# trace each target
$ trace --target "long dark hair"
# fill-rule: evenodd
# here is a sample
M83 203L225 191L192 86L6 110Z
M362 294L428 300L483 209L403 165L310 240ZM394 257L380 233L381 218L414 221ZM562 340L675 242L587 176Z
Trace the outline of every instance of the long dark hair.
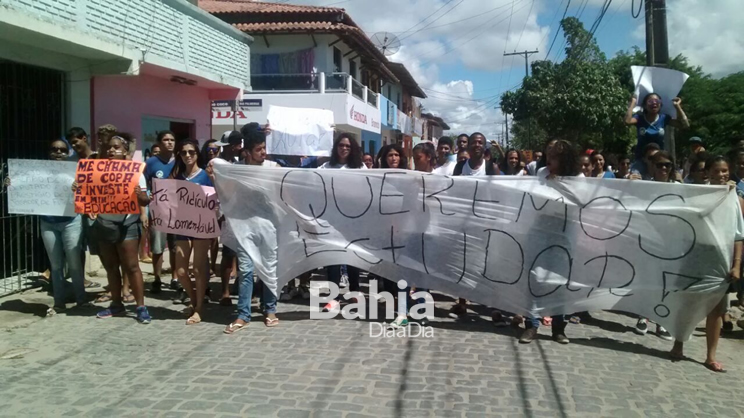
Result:
M433 144L427 141L428 142L422 142L413 147L412 153L421 152L429 157L432 168L436 166L436 150Z
M555 144L552 147L551 153L557 156L559 164L559 172L555 175L562 176L577 176L581 171L581 167L579 154L575 147L571 142L564 140L556 140ZM545 154L545 159L551 158L549 154Z
M547 160L548 148L549 144L555 141L557 141L560 139L554 138L550 139L546 142L545 143L543 147L543 158L539 161L537 162L536 167L536 171L546 166L547 164Z
M660 151L653 155L651 160L654 165L661 159L666 159L670 161L671 167L668 175L667 182L675 182L676 172L674 161L670 153L666 151ZM724 157L723 159L724 161L728 162ZM706 163L706 168L709 167Z
M662 100L659 94L651 92L646 95L645 95L642 102L641 109L642 112L645 116L647 113L646 106L648 101L652 96L656 96L659 100L660 104L659 108L660 112L663 106L663 103L661 103Z
M387 161L387 155L393 150L397 151L400 157L399 168L405 169L407 167L402 163L405 159L402 148L399 144L395 143L396 144L390 144L384 147L384 150L381 155L380 160L380 168L390 168Z
M183 149L186 145L191 145L195 148L197 157L197 161L196 163L199 168L203 168L204 166L200 153L200 149L198 141L193 139L188 138L177 142L174 149L175 161L174 167L171 173L170 178L177 179L185 174L186 166L182 159L180 154Z
M219 142L215 139L211 139L207 141L206 141L200 153L201 161L204 165L205 164L209 161L208 149L210 145L216 142ZM218 152L215 158L218 158L220 154L219 150L219 146L218 148Z
M333 166L340 164L338 156L338 147L341 140L348 139L350 143L350 152L346 162L347 168L360 168L363 166L362 157L362 149L350 133L340 133L334 141L329 164Z
M500 160L498 165L501 172L506 175L517 175L522 169L520 163L524 162L524 158L521 152L513 148L509 148L504 154ZM508 164L508 155L513 152L516 153L518 157L518 164L514 172L510 174L510 168Z

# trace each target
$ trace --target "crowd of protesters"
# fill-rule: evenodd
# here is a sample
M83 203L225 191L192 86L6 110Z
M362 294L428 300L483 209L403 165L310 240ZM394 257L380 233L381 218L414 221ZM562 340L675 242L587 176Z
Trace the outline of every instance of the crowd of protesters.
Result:
M162 292L164 285L163 261L167 249L170 268L169 286L183 305L187 325L198 324L211 297L209 282L211 275L220 276L222 288L217 299L222 306L232 306L232 295L237 294L237 318L224 329L225 334L232 334L245 328L251 322L251 301L254 293L259 294L264 324L268 327L278 327L277 303L298 296L309 298L308 274L274 292L254 280L254 262L244 249L221 246L217 239L202 239L159 232L151 228L147 206L153 198L153 179L174 179L206 186L214 185L214 164L244 164L269 168L280 166L266 156L266 136L271 128L251 122L237 131L227 132L218 140L177 139L172 131L159 131L154 145L146 151L146 165L135 194L142 209L140 213L127 215L87 214L70 217L41 216L42 237L51 265L51 286L55 301L46 314L51 316L67 310L65 268L71 279L76 307L88 307L84 268L86 253L99 257L107 276L106 292L94 302L110 302L109 306L96 314L103 319L127 314L125 304L134 303L137 321L148 324L152 318L145 304L145 286L139 261L152 262L154 278L148 291L154 295ZM409 169L446 176L535 176L547 179L567 176L716 185L732 184L742 200L744 190L744 140L736 142L726 156L708 155L700 138L690 138L690 156L678 170L673 157L664 148L665 127L673 125L683 128L689 125L678 98L673 100L677 116L674 120L661 111L661 98L654 93L642 99L640 112L634 112L635 97L630 105L624 122L637 128L637 144L629 154L615 155L599 150L581 150L568 138L552 138L528 162L524 153L516 149L503 149L480 132L440 138L436 143L424 142L414 146L409 156L398 143L387 144L375 155L364 152L352 134L337 134L329 159L324 160L288 157L282 164L323 169ZM97 130L95 152L86 131L73 127L64 138L51 141L48 152L51 160L105 159L114 160L132 159L137 139L111 125L104 125ZM553 338L558 343L567 344L566 326L590 317L588 313L537 318L525 318L494 309L492 319L496 325L525 325L519 341L526 344L535 339L539 325L551 326ZM720 332L732 330L734 325L727 313L729 299L725 298L706 318L708 350L705 366L714 371L724 371L715 354ZM328 282L360 292L360 270L352 266L325 266ZM730 277L738 281L741 268L742 232L738 225L731 225L738 231ZM408 326L407 301L402 301L391 327ZM458 298L449 315L460 319L468 313L468 300ZM646 334L649 320L640 317L636 325L636 333ZM323 307L328 311L337 310L344 301L340 296ZM682 357L683 342L676 341L670 354L675 358ZM658 324L655 331L659 337L671 341L673 337ZM396 283L381 277L386 289L397 295ZM744 302L741 287L735 287L740 307ZM218 270L217 263L219 249L222 253Z

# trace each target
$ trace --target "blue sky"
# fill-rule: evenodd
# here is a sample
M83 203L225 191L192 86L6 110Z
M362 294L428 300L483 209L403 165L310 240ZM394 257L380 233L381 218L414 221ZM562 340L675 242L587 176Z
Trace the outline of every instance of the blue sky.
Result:
M426 110L443 117L455 132L481 131L489 135L501 134L503 117L494 107L499 104L494 96L504 90L519 84L524 74L524 59L519 57L502 57L504 50L540 50L530 59L544 59L568 0L289 0L287 3L321 5L343 8L369 36L381 32L391 32L401 40L401 49L389 59L404 64L429 96L421 102ZM744 14L744 0L667 0L670 52L672 56L683 53L695 64L717 77L744 69L744 27L739 20ZM644 15L634 20L631 15L631 4L639 5L641 0L613 0L595 35L603 52L610 58L619 50L627 50L636 45L645 50ZM590 28L606 0L572 0L567 16L579 16L586 28ZM561 33L549 58L555 60L561 48L563 38Z

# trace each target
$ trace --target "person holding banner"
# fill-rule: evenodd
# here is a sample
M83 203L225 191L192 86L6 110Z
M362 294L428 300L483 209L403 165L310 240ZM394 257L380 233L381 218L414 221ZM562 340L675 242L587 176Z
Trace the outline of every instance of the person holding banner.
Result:
M503 175L507 175L520 176L526 175L526 173L521 166L524 162L524 158L522 154L518 150L514 149L510 149L506 151L505 155L499 162L499 169Z
M364 152L363 157L363 162L365 166L369 169L373 168L374 162L374 157L369 153Z
M65 265L67 265L71 279L77 307L87 306L83 261L83 246L82 219L80 215L70 216L40 216L40 227L42 240L51 264L51 280L54 302L52 307L47 310L46 315L49 317L66 310L66 294ZM68 159L71 148L68 142L64 139L57 139L50 142L49 159L53 161L64 161ZM10 186L12 180L8 177L5 181L6 186Z
M609 169L606 165L606 161L602 151L596 150L590 154L591 161L593 166L592 176L598 178L615 178L615 175Z
M254 284L254 263L246 249L239 245L236 250L238 266L238 283L239 294L237 308L238 317L223 330L224 334L232 334L239 331L248 325L251 320L251 306ZM245 147L242 153L244 164L265 167L271 167L265 164L266 150L266 136L263 131L251 128L242 130L245 135ZM264 310L264 323L266 327L275 327L279 325L279 320L276 316L277 297L267 285L262 286L261 304ZM266 248L271 254L268 258L275 258L278 251L275 241L272 247ZM226 164L215 159L213 163Z
M152 179L155 178L161 179L169 177L174 166L175 162L173 155L173 151L175 147L175 134L168 130L157 132L156 143L153 147L153 156L147 159L143 176L145 179L151 196L153 192L152 185ZM152 257L153 273L155 278L151 286L151 292L154 294L160 293L162 288L161 274L162 276L163 255L167 245L170 256L169 260L172 271L172 277L170 285L173 290L178 289L178 282L176 278L175 267L175 252L174 245L171 238L166 233L150 228L149 232ZM154 151L156 145L159 149L157 155Z
M139 243L142 232L143 215L139 214L99 214L92 228L92 234L99 246L99 256L107 274L109 289L111 293L111 303L110 307L97 313L97 318L103 319L127 314L122 298L122 273L128 277L130 286L135 299L137 320L143 324L151 323L151 317L144 303L144 284L138 258ZM131 144L122 137L114 135L105 143L106 151L105 155L111 160L126 160ZM146 206L150 200L146 192L146 182L144 176L139 175L138 185L133 191L139 206Z
M380 163L380 168L385 169L405 169L405 167L401 167L401 160L404 153L402 148L398 143L385 146L382 155Z
M717 347L720 337L723 320L727 314L728 306L728 294L724 294L720 303L706 316L706 332L707 354L704 366L712 371L722 373L726 372L721 363L716 360ZM744 205L744 199L737 195L738 199L736 225L732 225L735 232L735 238L733 260L728 279L737 284L741 277L742 255L744 244L744 213L742 209ZM715 156L708 159L705 164L710 185L724 185L729 184L731 188L735 187L730 184L730 164L726 157L720 156ZM682 341L675 341L673 348L670 353L672 360L680 360L684 358Z
M209 265L208 252L211 246L211 240L179 235L174 236L175 244L175 269L177 277L183 289L190 299L190 304L184 312L189 316L185 324L190 325L201 323L201 316L209 279ZM176 158L169 178L193 183L203 186L213 187L213 183L207 171L201 168L199 146L198 141L191 139L186 139L177 143L175 149ZM193 253L193 268L195 279L195 288L188 274L192 251Z
M319 167L319 169L368 169L362 162L362 151L359 145L353 137L348 133L341 133L334 142L331 154L330 160ZM347 271L349 278L349 290L353 292L360 292L359 280L360 270L352 266L347 266ZM341 279L341 265L326 266L327 279L336 285L340 285ZM340 293L336 299L326 304L323 310L327 312L338 310L343 297ZM387 154L381 154L380 164L389 164L386 157ZM400 160L400 152L398 158L398 164ZM386 146L382 150L388 150ZM396 158L392 158L393 163Z
M439 138L436 151L436 167L433 171L434 174L449 176L453 174L454 168L457 163L456 158L450 158L454 156L452 153L454 146L452 138L446 136Z

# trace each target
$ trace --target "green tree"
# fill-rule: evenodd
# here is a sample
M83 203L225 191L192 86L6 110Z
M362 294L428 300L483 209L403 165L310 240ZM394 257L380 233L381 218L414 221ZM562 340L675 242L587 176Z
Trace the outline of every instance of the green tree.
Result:
M626 152L629 138L627 129L621 121L629 98L595 41L576 18L571 17L561 21L567 44L565 61L557 64L550 61L533 61L531 76L525 78L522 88L502 95L501 106L514 116L515 128L528 118L532 117L547 137L561 137L578 143L581 147L601 148L611 152ZM513 130L514 141L523 144L523 132Z

